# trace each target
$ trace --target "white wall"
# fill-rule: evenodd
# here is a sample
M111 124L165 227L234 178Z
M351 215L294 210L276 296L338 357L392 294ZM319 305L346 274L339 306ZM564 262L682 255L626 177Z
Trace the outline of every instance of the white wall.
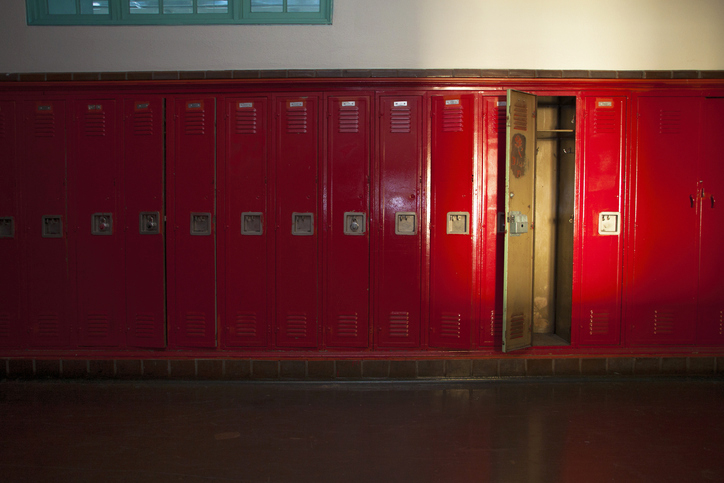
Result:
M332 26L246 26L132 27L27 27L24 0L0 0L0 72L74 72L174 70L394 68L492 68L619 70L724 70L724 0L334 0L334 17Z

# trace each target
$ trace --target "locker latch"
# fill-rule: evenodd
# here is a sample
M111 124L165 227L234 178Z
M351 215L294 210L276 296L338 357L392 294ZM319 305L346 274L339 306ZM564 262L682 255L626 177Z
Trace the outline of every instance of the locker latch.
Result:
M42 217L42 238L62 238L63 235L62 218L61 216L47 215Z
M349 235L364 235L366 231L366 214L359 212L344 212L344 234Z
M395 215L395 234L400 235L415 235L417 232L417 217L416 213L412 212L397 212Z
M0 217L0 238L14 238L14 217Z
M260 212L243 212L241 215L241 235L263 235L262 213Z
M469 234L469 219L470 217L468 212L447 212L447 221L446 234Z
M292 215L292 235L301 236L310 236L314 234L314 228L313 213L301 213L294 212Z
M91 235L113 235L113 219L111 213L92 213L91 228Z
M160 212L141 212L139 215L139 234L160 234Z
M211 236L211 213L200 213L196 212L190 214L190 234L196 236Z
M519 236L522 234L527 233L529 228L528 216L517 211L511 211L508 216L509 230L509 236Z
M598 235L618 235L620 232L620 212L600 212L598 220Z

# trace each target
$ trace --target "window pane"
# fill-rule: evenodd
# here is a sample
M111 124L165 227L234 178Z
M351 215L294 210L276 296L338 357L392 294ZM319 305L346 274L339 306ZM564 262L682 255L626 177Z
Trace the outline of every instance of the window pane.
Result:
M197 12L201 14L202 13L228 13L228 0L198 0L198 7Z
M108 0L81 0L81 14L101 14L105 15L109 14L109 9Z
M287 12L320 12L320 0L287 0Z
M283 0L251 0L251 12L283 12Z
M76 14L76 5L75 0L48 0L48 14Z
M193 0L164 0L163 5L163 13L168 14L186 14L193 13Z
M159 0L130 0L130 14L160 14L159 5Z

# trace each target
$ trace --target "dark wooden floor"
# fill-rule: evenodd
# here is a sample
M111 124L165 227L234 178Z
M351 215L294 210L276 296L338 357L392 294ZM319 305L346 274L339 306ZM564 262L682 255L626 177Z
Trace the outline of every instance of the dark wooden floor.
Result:
M463 383L341 383L57 382L0 382L0 482L94 481L297 482L665 482L724 481L724 380L716 378L694 379L552 379L498 380Z

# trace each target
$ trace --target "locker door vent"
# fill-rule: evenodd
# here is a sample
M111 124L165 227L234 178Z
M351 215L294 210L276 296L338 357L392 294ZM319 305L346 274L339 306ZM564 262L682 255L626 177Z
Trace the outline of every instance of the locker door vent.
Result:
M34 122L34 133L36 137L55 137L55 117L53 111L36 111Z
M502 336L502 319L503 321L502 313L491 310L490 315L490 335L493 340L498 340L496 339Z
M286 336L292 338L305 338L307 334L307 318L306 314L289 314L286 320L287 324L286 331Z
M205 135L205 113L202 109L197 111L190 111L186 112L185 117L185 133L188 135Z
M341 107L339 115L339 133L359 133L359 117L360 119L359 107L355 106L351 106L347 107Z
M659 129L659 134L675 134L681 132L682 114L680 110L668 110L660 109Z
M500 105L500 100L497 107L497 117L495 125L495 133L506 133L507 114L505 105Z
M85 112L84 129L85 136L96 137L102 137L106 135L106 117L105 112L99 108L102 106L88 106L89 110ZM91 107L97 108L99 109L91 109Z
M135 318L135 322L134 333L135 337L139 339L148 339L154 336L155 317L151 314L136 314Z
M516 102L515 106L513 106L513 116L512 125L513 129L517 130L526 131L527 129L528 110L528 106L526 102L521 99Z
M136 112L133 117L133 133L138 136L153 135L154 131L154 122L153 111L147 108L147 110Z
M510 338L515 339L522 338L524 334L525 317L524 314L517 314L511 316L511 321Z
M6 121L5 114L4 112L0 112L0 138L5 138L6 136Z
M185 317L185 327L186 335L190 337L204 337L206 334L206 319L204 313L187 313Z
M2 313L0 316L0 339L5 338L9 338L10 334L10 315L6 313Z
M307 133L308 112L306 108L300 109L295 109L287 108L287 132L292 134L297 133Z
M103 338L108 337L110 330L110 321L108 316L104 314L92 314L87 316L87 335L92 338Z
M674 317L672 311L664 311L654 310L654 322L653 327L654 331L654 335L664 335L673 334L674 324Z
M242 337L248 337L252 338L257 336L257 318L255 313L240 313L236 315L235 323L232 329L235 336Z
M589 335L592 336L600 335L604 335L608 334L609 320L609 314L604 312L596 313L592 310L590 311L589 326Z
M441 319L441 336L455 338L459 339L461 335L461 314L456 314L450 313L448 314L442 314Z
M456 105L445 106L443 114L443 132L463 132L463 108L460 104Z
M398 107L392 107L390 119L390 133L411 133L411 109L408 107L396 106Z
M56 314L39 314L37 321L37 335L42 338L58 338L60 334L60 329L59 316Z
M594 110L593 123L593 134L617 133L617 116L615 111L609 109L601 110Z
M391 312L389 319L389 328L391 337L400 337L405 338L409 336L409 312Z
M252 108L250 109L241 109L236 111L235 128L236 126L236 134L257 134L257 108Z
M719 336L724 335L724 310L721 310L719 316Z
M337 319L337 323L338 335L341 337L350 337L354 338L358 336L358 316L355 312L355 314L343 315L339 315Z

